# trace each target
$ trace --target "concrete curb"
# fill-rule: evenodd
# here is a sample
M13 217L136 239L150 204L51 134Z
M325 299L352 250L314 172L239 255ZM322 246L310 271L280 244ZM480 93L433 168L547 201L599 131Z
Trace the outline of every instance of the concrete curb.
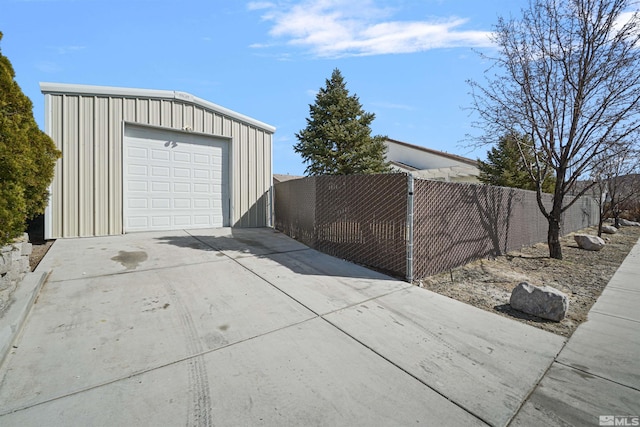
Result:
M0 367L5 360L22 329L26 319L40 291L50 275L50 271L43 272L29 273L26 274L12 296L13 302L8 309L0 319Z

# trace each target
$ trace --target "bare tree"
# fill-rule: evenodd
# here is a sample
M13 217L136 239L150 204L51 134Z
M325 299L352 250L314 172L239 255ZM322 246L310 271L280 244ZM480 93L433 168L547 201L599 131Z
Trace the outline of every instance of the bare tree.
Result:
M619 229L620 208L627 202L640 196L640 163L639 165L640 155L639 151L625 144L619 144L617 156L600 155L594 158L594 165L591 175L592 179L595 183L593 195L599 206L598 236L601 236L604 220L608 217L613 217L615 226Z
M534 153L540 154L531 161L523 157L528 172L536 184L538 206L548 221L548 242L550 257L563 259L559 240L562 214L582 195L589 190L589 186L573 191L578 180L588 177L595 157L601 154L616 156L617 141L636 141L640 120L640 16L629 9L636 4L629 0L531 0L520 19L499 18L493 37L500 54L493 58L485 56L494 66L487 71L485 86L470 80L473 99L472 109L476 111L481 119L476 125L486 132L476 140L480 144L490 143L499 135L514 131L528 136ZM551 206L545 206L542 199L542 184L550 169L554 172L556 183Z

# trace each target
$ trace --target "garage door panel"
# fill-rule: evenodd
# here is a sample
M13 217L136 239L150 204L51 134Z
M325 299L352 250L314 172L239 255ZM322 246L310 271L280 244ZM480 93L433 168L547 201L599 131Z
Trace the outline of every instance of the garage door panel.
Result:
M208 209L212 208L213 203L208 199L193 199L193 208L196 209Z
M190 216L182 215L175 215L174 218L174 224L177 226L182 227L186 227L192 225L191 217Z
M197 225L208 226L212 219L212 217L205 215L198 215L194 216L194 224Z
M228 172L229 158L227 141L176 132L168 132L132 127L136 132L129 132L127 125L124 142L125 163L124 172L125 192L124 199L125 231L162 230L166 229L216 227L229 225L228 210L229 205Z
M156 160L160 160L169 161L170 159L170 155L168 151L164 150L157 150L153 149L155 150L151 150L151 159Z
M193 187L193 193L198 194L209 194L212 190L211 191L212 186L208 184L198 183L194 183L192 189Z
M144 177L148 176L148 169L145 165L140 165L132 164L127 167L127 171L129 175L134 176L144 176Z
M138 181L132 180L127 183L127 187L126 187L129 192L147 192L148 190L148 183L145 181Z
M162 216L160 215L155 215L151 217L151 226L154 227L169 227L171 224L171 220L169 215Z
M187 168L182 168L174 167L173 170L173 176L176 178L190 178L191 176L191 170Z
M133 228L131 229L140 228L146 228L149 226L147 217L141 217L131 216L127 218L127 220L126 224L128 228Z
M195 154L194 155L193 162L194 164L203 165L203 164L206 165L210 164L210 157L205 155Z
M205 169L197 168L193 170L193 178L198 179L210 180L211 178L211 171L207 169Z
M132 209L147 209L148 207L148 203L147 199L142 199L130 198L129 201L129 207Z
M191 199L174 199L174 208L177 209L189 209L192 207L191 204Z
M171 205L171 203L170 199L163 199L153 198L151 207L154 209L170 209Z
M191 191L191 184L189 183L173 183L173 191L176 193L190 193Z
M161 182L155 181L151 183L151 191L156 192L169 192L170 190L170 183L168 182Z
M153 166L151 169L151 177L170 177L170 168L165 166Z
M148 156L148 150L143 148L135 147L130 147L128 150L128 154L129 158L134 159L142 159L146 160Z

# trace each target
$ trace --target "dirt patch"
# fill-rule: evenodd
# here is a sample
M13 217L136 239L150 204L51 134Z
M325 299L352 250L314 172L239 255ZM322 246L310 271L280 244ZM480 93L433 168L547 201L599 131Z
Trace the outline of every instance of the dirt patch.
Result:
M543 243L491 259L483 259L419 281L418 285L427 289L485 310L500 314L548 331L564 336L570 336L580 323L584 322L590 309L619 266L640 237L640 227L623 227L615 235L602 235L608 244L599 252L592 252L580 249L574 241L573 233L562 238L563 260L548 259L548 246ZM509 304L510 293L516 285L524 280L536 286L549 285L567 294L569 298L569 308L567 317L560 322L552 322L522 313L512 309ZM589 228L578 232L595 235L598 231L594 228Z
M31 270L33 272L48 251L54 242L52 239L48 241L42 241L32 242L32 251L29 257L29 262Z

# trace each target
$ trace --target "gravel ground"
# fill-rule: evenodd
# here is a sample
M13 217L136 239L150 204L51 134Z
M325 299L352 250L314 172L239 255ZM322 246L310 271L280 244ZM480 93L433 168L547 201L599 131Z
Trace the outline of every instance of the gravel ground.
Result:
M419 286L488 311L494 312L566 337L570 336L580 323L584 322L590 309L619 266L640 237L640 227L623 227L614 235L602 235L607 244L600 252L592 252L580 249L575 242L573 237L576 232L561 238L563 256L563 260L549 259L547 244L543 243L504 255L494 259L483 259L434 276L429 277L417 282ZM541 319L512 309L509 304L511 292L516 285L524 281L540 286L545 285L551 286L567 294L569 298L569 307L567 316L560 323ZM597 235L597 228L588 228L577 233Z

